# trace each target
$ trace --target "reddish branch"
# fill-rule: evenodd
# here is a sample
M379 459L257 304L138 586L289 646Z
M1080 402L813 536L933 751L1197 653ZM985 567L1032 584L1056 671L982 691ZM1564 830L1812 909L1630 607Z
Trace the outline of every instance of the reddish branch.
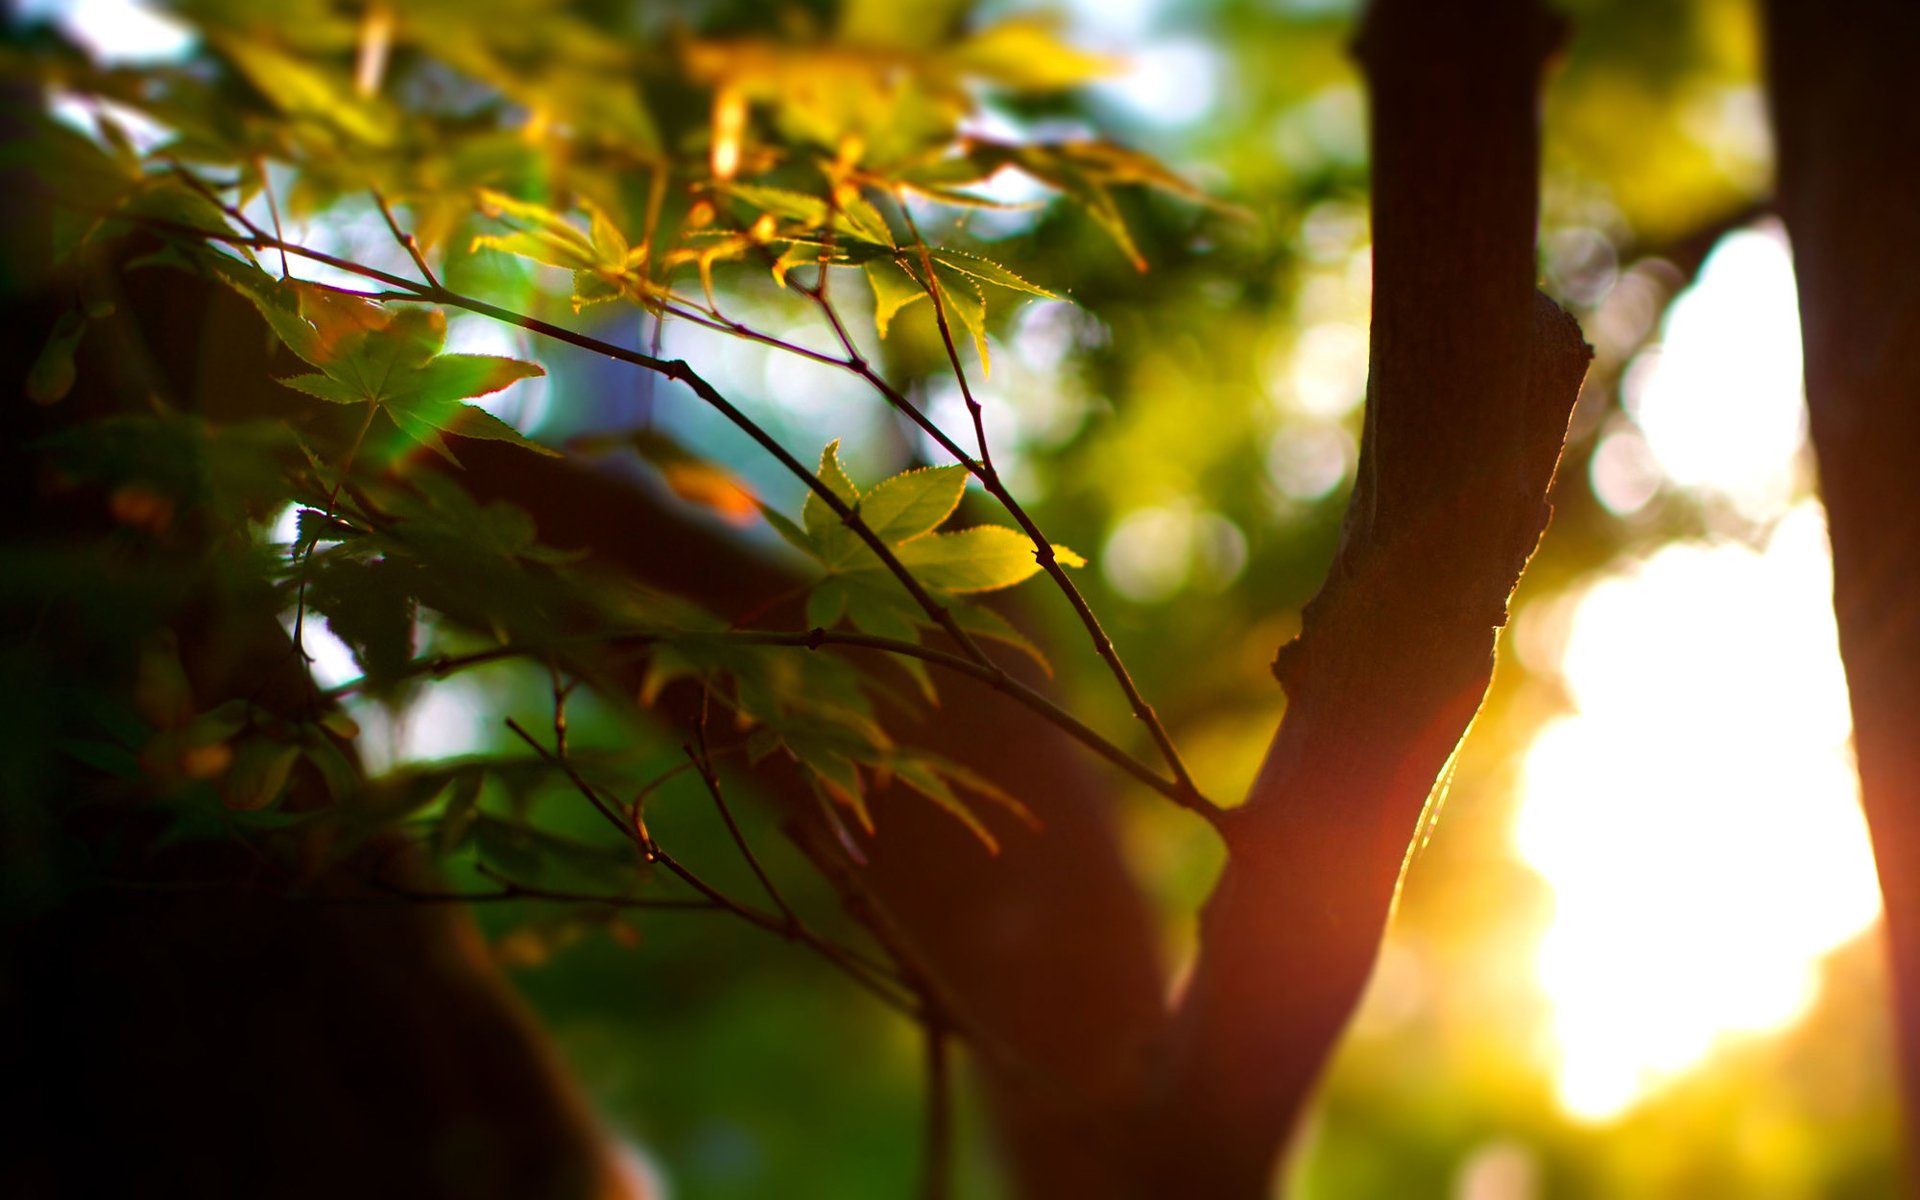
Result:
M1768 6L1769 71L1779 156L1778 203L1792 239L1800 295L1807 395L1833 550L1836 617L1851 697L1863 801L1885 904L1909 1144L1920 1138L1920 736L1920 471L1920 243L1920 108L1911 83L1915 57L1920 54L1920 7L1909 0L1856 0L1835 4L1777 0Z
M1209 1197L1265 1196L1278 1152L1367 979L1406 858L1434 785L1477 710L1491 678L1492 652L1508 599L1549 515L1546 498L1589 354L1573 321L1534 291L1538 158L1537 99L1544 62L1558 33L1538 0L1481 0L1465 6L1382 0L1370 12L1358 46L1373 100L1374 313L1366 428L1357 484L1332 572L1275 667L1290 705L1246 804L1225 822L1230 863L1203 916L1201 952L1179 1013L1152 1124L1160 1186Z

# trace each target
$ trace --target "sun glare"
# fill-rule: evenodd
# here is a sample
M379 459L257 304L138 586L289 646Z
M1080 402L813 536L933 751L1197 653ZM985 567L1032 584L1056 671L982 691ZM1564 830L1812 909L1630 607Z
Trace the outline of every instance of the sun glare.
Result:
M1613 1118L1702 1063L1726 1041L1785 1029L1806 1012L1818 992L1822 957L1873 925L1880 905L1852 759L1847 695L1830 604L1831 568L1822 508L1804 498L1781 512L1757 546L1734 540L1671 544L1529 618L1563 627L1553 649L1574 710L1543 729L1525 756L1515 848L1552 889L1553 915L1539 946L1535 975L1548 1000L1557 1089L1566 1111L1587 1121ZM1677 307L1634 410L1670 485L1720 494L1742 510L1789 475L1801 446L1797 414L1779 404L1780 379L1755 376L1736 356L1711 377L1703 354L1710 349L1798 372L1791 271L1778 235L1747 233L1725 243L1700 284ZM1761 427L1743 433L1743 410Z

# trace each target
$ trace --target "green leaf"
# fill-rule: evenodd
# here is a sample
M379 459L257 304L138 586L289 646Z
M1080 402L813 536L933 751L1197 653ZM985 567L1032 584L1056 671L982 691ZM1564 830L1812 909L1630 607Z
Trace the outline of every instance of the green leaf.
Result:
M483 187L476 192L476 202L484 215L524 226L519 230L503 235L484 234L473 238L470 249L490 248L570 270L594 270L612 264L617 270L624 267L625 250L617 258L600 253L602 243L610 250L626 241L597 208L593 210L593 231L584 233L562 214L543 205Z
M909 643L919 642L919 632L915 618L925 616L918 608L911 605L903 591L896 587L877 587L860 576L847 576L842 579L848 619L863 633ZM890 654L889 661L913 680L922 697L931 704L938 704L938 694L925 662L909 655Z
M983 294L971 277L943 271L936 265L935 274L943 312L947 319L950 333L956 324L971 335L984 373L991 374L986 324L986 302Z
M200 261L220 279L252 304L283 344L303 361L314 367L321 367L329 356L318 330L300 311L297 290L266 274L253 265L215 254L202 255Z
M827 563L843 561L861 541L818 494L810 490L803 504L802 522L811 541L814 553ZM835 439L824 448L817 473L818 477L834 495L850 508L859 504L860 494L838 460L839 439Z
M898 557L922 583L945 590L963 592L995 590L1017 584L1040 570L1033 544L1023 533L1007 527L988 525L915 539L896 548Z
M728 185L725 194L772 215L797 222L803 229L812 230L826 228L830 207L826 199L804 193L778 188L750 185ZM833 233L870 245L892 248L895 243L885 220L870 202L856 194L849 194L837 205L831 206Z
M976 33L946 56L961 70L993 83L1022 92L1048 92L1072 88L1115 72L1115 61L1081 51L1063 42L1058 33L1060 21L1051 18L1023 16L1007 20Z
M850 233L857 238L872 245L890 247L895 244L892 233L883 216L868 200L856 193L849 191L841 196L836 211L836 231Z
M1046 299L1059 300L1064 298L1030 282L1001 265L987 258L952 249L931 248L928 252L937 263L979 281Z
M793 547L810 556L815 553L814 545L805 531L770 506L758 502L758 508L762 515L780 536L784 540Z
M886 336L893 317L902 309L913 302L925 297L926 291L917 278L896 262L884 259L876 259L863 265L863 269L875 296L875 322L877 331L882 338Z
M616 300L624 294L620 285L598 271L577 268L573 273L573 290L570 298L576 312L590 305Z
M975 636L991 639L1013 647L1028 656L1050 677L1054 674L1051 665L1039 646L998 613L981 605L956 603L948 606L948 613L962 629ZM924 622L926 618L922 615L915 619ZM1063 548L1056 546L1056 555Z
M322 374L310 373L279 380L283 385L329 402L346 405L366 403L366 399L356 387Z
M473 439L506 442L548 457L559 457L558 452L527 438L511 425L478 406L451 402L447 405L422 408L390 406L387 411L398 427L416 442L434 449L452 462L458 461L439 438L442 433Z
M44 405L55 403L66 396L77 381L75 355L86 330L88 321L85 311L76 308L62 313L28 372L25 385L28 397L36 403Z
M591 245L602 267L617 273L625 269L630 249L627 240L603 210L596 205L589 204Z
M336 129L375 148L391 145L394 134L392 113L382 104L358 93L347 78L329 73L265 45L233 36L216 35L213 40L257 89L286 114Z
M1042 829L1042 823L1036 814L1010 792L964 765L944 758L921 752L919 756L946 778L979 795L1004 809L1035 831Z
M882 482L868 492L861 502L860 515L875 535L888 544L903 542L931 532L950 516L957 507L966 488L967 472L965 466L954 465L905 471Z
M424 414L434 406L497 392L522 379L543 376L545 370L535 363L498 356L455 353L440 356L390 381L383 395L384 403Z
M947 782L926 763L912 759L900 759L891 764L896 778L901 782L955 817L980 841L991 854L998 854L1000 849L999 841L971 808L956 796Z
M319 321L307 327L312 336L298 334L323 374L305 374L281 381L287 386L332 403L377 405L409 437L456 462L439 435L449 433L465 437L509 442L548 456L557 453L527 439L505 422L463 400L496 392L521 379L545 374L538 364L498 356L437 353L445 338L445 317L436 310L403 310L391 313L375 308L371 315L355 312L344 332L318 327L331 318L316 309Z
M814 587L808 597L806 609L806 621L809 627L815 629L830 629L839 622L846 609L848 595L840 578L829 576Z
M963 0L918 0L912 4L902 4L895 0L844 0L840 7L837 40L854 46L925 50L937 47L944 38L954 15L967 7Z
M469 244L470 252L490 249L573 271L592 271L597 261L590 244L581 244L540 231L522 230L501 235L485 234L475 236Z
M335 802L346 801L356 794L360 785L360 777L353 763L318 726L304 726L301 731L300 746L302 754L320 773L330 796Z
M859 577L847 577L844 585L848 616L856 628L868 634L908 642L918 642L918 630L914 619L917 609L908 607L908 601L901 589L877 587Z
M221 780L220 789L227 808L244 811L259 810L271 805L284 789L294 765L300 757L301 748L263 737L251 737L242 741L235 752L233 762Z
M146 217L220 236L227 236L234 232L232 224L219 207L199 192L169 179L143 188L128 197L120 211L127 216Z

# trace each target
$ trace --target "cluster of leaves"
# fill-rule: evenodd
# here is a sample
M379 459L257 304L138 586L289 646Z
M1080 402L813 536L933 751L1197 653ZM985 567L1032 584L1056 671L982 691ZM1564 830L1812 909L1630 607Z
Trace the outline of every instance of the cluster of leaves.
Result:
M410 0L360 7L310 0L270 8L231 0L181 0L204 51L189 63L106 69L51 36L5 52L0 69L60 95L87 128L43 118L9 160L34 171L63 214L54 255L74 280L116 260L191 273L244 297L284 352L287 413L258 454L178 411L152 418L188 440L224 439L222 454L271 479L218 536L259 545L268 508L299 505L298 534L284 552L244 560L296 632L322 617L365 673L350 689L396 703L458 665L524 657L610 698L634 722L678 680L731 713L749 763L784 754L802 767L836 826L841 811L872 832L871 793L894 782L946 809L993 846L973 799L1026 812L988 779L894 737L895 716L938 701L926 632L953 634L977 671L1002 672L970 639L993 641L1046 664L1032 641L972 596L1021 583L1050 561L1081 566L1078 555L1002 524L946 529L976 462L911 470L861 490L828 445L796 521L758 503L719 470L643 431L679 489L742 516L758 513L815 565L803 630L738 630L686 603L608 578L541 542L523 511L475 502L449 476L407 458L422 446L457 468L462 437L554 453L472 401L544 372L537 362L445 350L448 309L469 308L540 330L537 266L565 270L571 308L616 301L756 337L721 311L727 289L758 284L802 291L826 310L830 267L861 279L879 336L925 298L958 371L957 336L988 366L989 332L1013 299L1061 297L968 246L929 242L917 223L933 212L995 206L979 188L1014 170L1074 201L1139 265L1114 189L1137 185L1195 195L1153 160L1104 141L991 141L972 132L984 95L1049 93L1090 80L1109 64L1061 44L1050 24L1025 17L969 30L957 6L909 15L896 5L848 0L831 28L797 24L779 35L618 25L570 13L555 0ZM240 697L206 697L74 748L83 761L142 773L163 793L231 811L270 813L293 800L298 762L311 762L356 826L431 819L439 847L488 849L475 809L498 763L393 786L363 780L333 698L316 695L291 719ZM83 283L28 380L33 399L53 406L75 385L75 353L113 305ZM394 237L379 255L336 239L315 247L283 232L282 223L377 214ZM162 487L131 521L158 536L191 496ZM535 846L553 845L529 820L497 814ZM523 768L554 783L572 767L533 758ZM328 283L296 277L295 261L331 267ZM107 486L142 491L151 478L106 474ZM763 268L720 285L715 272L733 263ZM896 690L881 660L907 673L914 690ZM74 430L76 445L113 430L100 423ZM869 370L845 332L846 367Z

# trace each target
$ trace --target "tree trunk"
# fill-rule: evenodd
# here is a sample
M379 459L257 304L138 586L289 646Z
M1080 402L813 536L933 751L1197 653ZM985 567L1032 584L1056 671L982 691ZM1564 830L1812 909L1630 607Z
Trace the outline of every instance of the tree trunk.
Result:
M1807 396L1833 551L1835 610L1850 692L1863 800L1885 905L1909 1145L1920 1144L1920 107L1912 77L1920 52L1920 7L1909 0L1775 0L1767 9L1768 63L1778 150L1778 200L1792 241L1801 305Z
M1360 472L1331 575L1275 666L1290 706L1246 803L1226 826L1230 862L1203 916L1200 955L1178 1016L1162 1095L1152 1112L1157 1187L1172 1195L1265 1196L1278 1153L1368 978L1406 857L1437 781L1483 699L1508 598L1548 518L1547 494L1589 354L1573 321L1534 290L1540 73L1557 31L1534 0L1482 0L1465 6L1382 0L1368 14L1358 49L1371 88L1375 283L1369 391Z

